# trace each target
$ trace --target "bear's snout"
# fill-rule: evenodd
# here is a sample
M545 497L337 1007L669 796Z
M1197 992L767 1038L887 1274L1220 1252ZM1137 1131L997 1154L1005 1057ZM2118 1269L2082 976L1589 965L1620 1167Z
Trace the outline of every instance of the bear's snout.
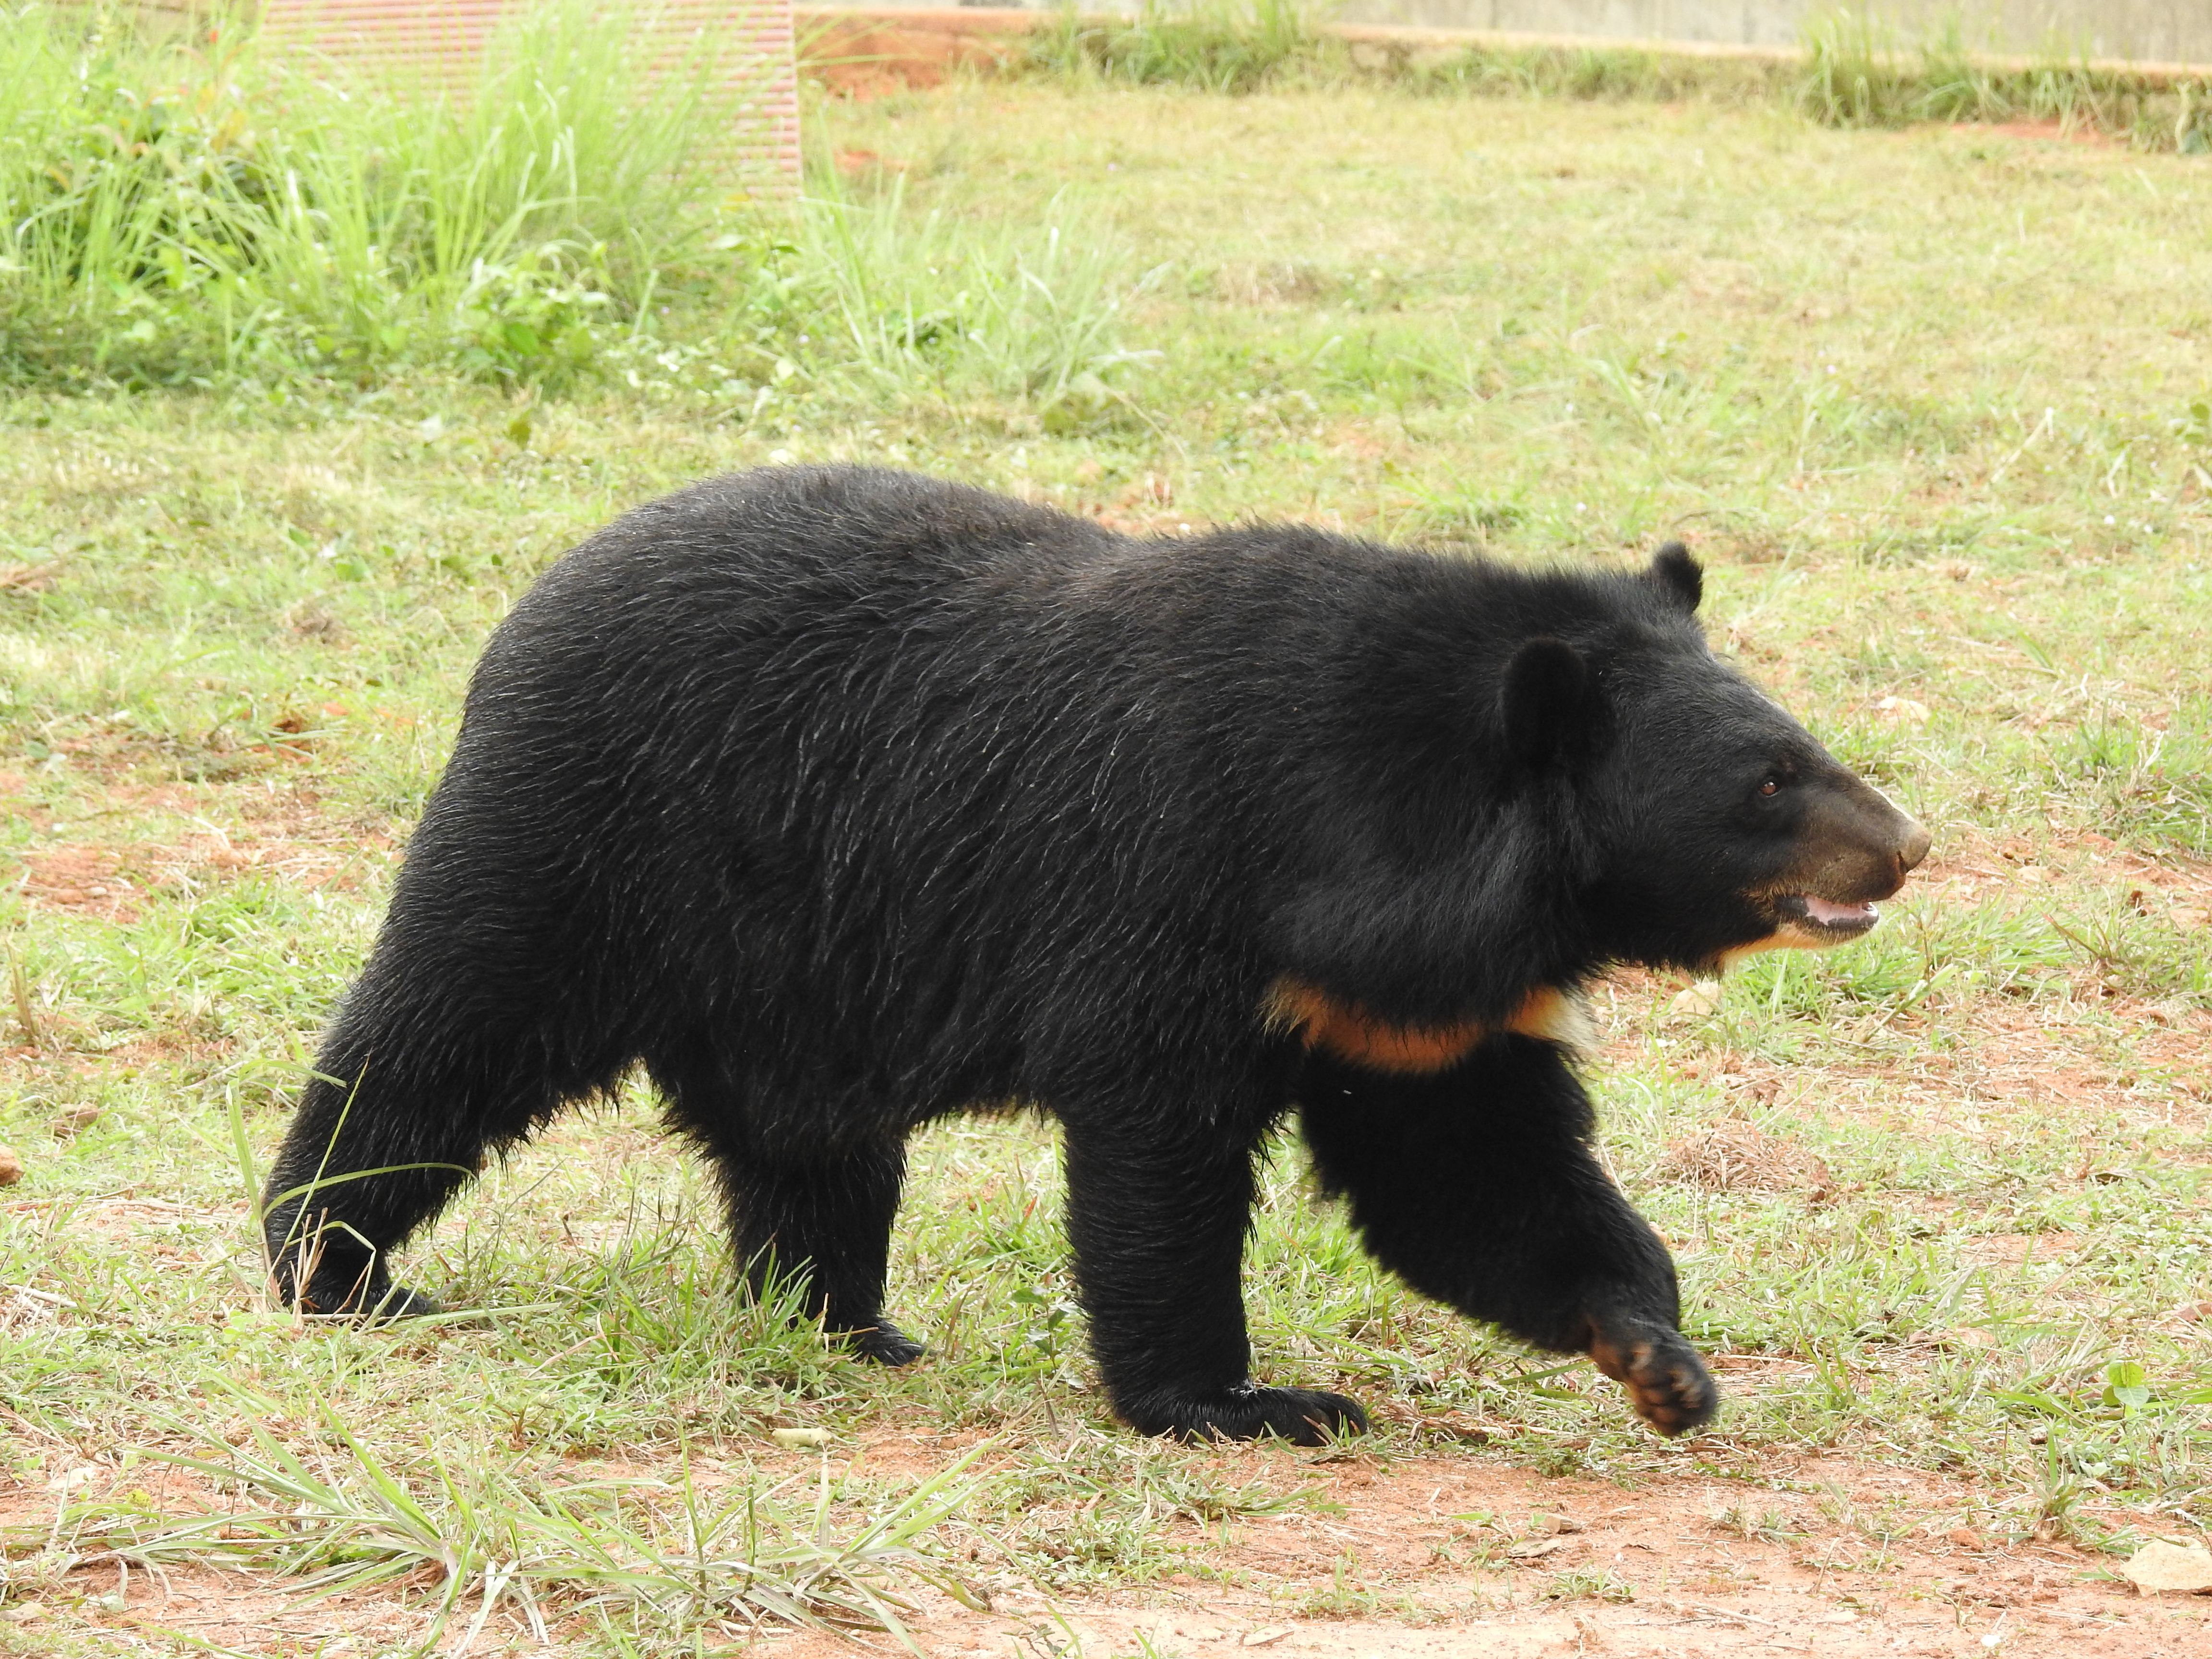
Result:
M1907 831L1897 851L1898 877L1900 885L1905 878L1924 860L1932 846L1932 838L1929 831L1917 822L1908 817L1905 821Z
M1863 937L1879 924L1881 902L1893 896L1930 850L1931 838L1927 830L1855 775L1839 767L1808 782L1810 799L1800 824L1795 856L1776 878L1762 885L1753 897L1771 919L1775 931L1762 939L1724 954L1724 965L1747 955L1778 948L1821 948Z

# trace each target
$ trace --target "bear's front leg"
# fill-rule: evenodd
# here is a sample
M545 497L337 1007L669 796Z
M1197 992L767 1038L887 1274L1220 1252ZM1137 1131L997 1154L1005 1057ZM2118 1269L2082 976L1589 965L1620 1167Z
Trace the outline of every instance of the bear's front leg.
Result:
M1590 1152L1592 1115L1587 1097L1560 1052L1547 1042L1516 1036L1491 1039L1445 1071L1419 1075L1382 1073L1316 1050L1308 1060L1297 1091L1304 1132L1327 1187L1348 1199L1352 1221L1373 1254L1417 1290L1548 1350L1587 1352L1600 1369L1627 1387L1636 1410L1663 1434L1678 1435L1711 1420L1719 1395L1699 1357L1680 1333L1676 1274L1662 1241L1627 1201Z
M1357 1402L1329 1392L1260 1386L1249 1380L1249 1355L1240 1281L1243 1245L1254 1197L1254 1149L1157 1133L1155 1125L1069 1123L1066 1129L1066 1223L1096 1356L1116 1413L1141 1432L1194 1440L1249 1439L1274 1435L1306 1445L1365 1429L1366 1417Z

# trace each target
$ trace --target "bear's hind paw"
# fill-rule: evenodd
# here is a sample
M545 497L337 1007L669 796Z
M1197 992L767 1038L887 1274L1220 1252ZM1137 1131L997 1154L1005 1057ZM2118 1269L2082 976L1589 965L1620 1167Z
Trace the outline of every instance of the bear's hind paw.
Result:
M1634 1409L1663 1436L1678 1436L1707 1424L1718 1411L1719 1392L1698 1355L1679 1336L1670 1332L1641 1336L1617 1342L1601 1336L1591 1344L1590 1356L1600 1370L1627 1388Z
M892 1367L904 1366L921 1358L927 1352L925 1344L908 1335L890 1322L878 1320L873 1326L846 1332L843 1338L848 1351L859 1358Z
M445 1306L421 1291L387 1283L364 1288L356 1286L333 1292L319 1291L313 1286L296 1304L301 1311L308 1315L352 1320L364 1325L376 1325L400 1320L446 1313Z
M1199 1442L1279 1437L1300 1445L1322 1445L1368 1429L1368 1419L1363 1408L1350 1398L1323 1391L1246 1385L1172 1402L1158 1402L1130 1419L1143 1431Z

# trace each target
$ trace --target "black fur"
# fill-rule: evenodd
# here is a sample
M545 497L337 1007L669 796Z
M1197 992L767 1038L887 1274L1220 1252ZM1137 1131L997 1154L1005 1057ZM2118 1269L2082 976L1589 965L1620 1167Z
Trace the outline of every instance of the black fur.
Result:
M981 1106L1031 1102L1065 1126L1068 1229L1097 1358L1116 1408L1145 1431L1311 1439L1364 1421L1349 1400L1251 1384L1238 1271L1262 1139L1296 1106L1321 1168L1380 1257L1425 1291L1545 1346L1592 1352L1670 1430L1710 1413L1711 1389L1680 1337L1666 1251L1590 1158L1589 1106L1559 1047L1528 1036L1494 1035L1442 1071L1400 1076L1340 1060L1268 1010L1273 987L1291 981L1394 1027L1506 1026L1534 990L1574 987L1608 960L1704 966L1781 927L1773 896L1815 864L1828 899L1886 896L1910 865L1897 815L1706 648L1692 614L1698 567L1673 548L1645 574L1517 571L1272 526L1151 544L973 489L862 469L782 469L720 479L632 513L559 561L494 634L471 687L457 750L411 842L374 955L339 1010L271 1181L269 1235L280 1286L323 1311L415 1311L431 1304L388 1280L386 1261L484 1161L641 1060L723 1181L739 1260L798 1273L826 1325L892 1364L918 1353L879 1306L908 1134L932 1119Z

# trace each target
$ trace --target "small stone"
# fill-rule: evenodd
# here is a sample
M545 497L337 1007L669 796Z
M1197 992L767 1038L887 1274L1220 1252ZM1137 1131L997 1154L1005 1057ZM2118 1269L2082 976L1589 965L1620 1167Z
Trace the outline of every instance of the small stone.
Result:
M830 1432L825 1429L812 1427L793 1427L772 1429L770 1437L777 1444L790 1449L817 1449L826 1447L832 1438Z
M12 1185L21 1181L24 1173L23 1167L17 1153L13 1149L0 1145L0 1187Z
M1718 981L1699 980L1675 995L1668 1004L1668 1012L1672 1015L1698 1018L1709 1018L1719 1012L1722 1006L1722 989Z
M1978 1551L1986 1548L1985 1542L1980 1534L1971 1528L1961 1526L1950 1530L1947 1535L1951 1542L1964 1548Z
M2148 1595L2164 1592L2212 1593L2212 1551L2202 1546L2183 1546L2163 1540L2156 1540L2146 1545L2118 1569L2121 1574L2136 1584L2140 1593Z

